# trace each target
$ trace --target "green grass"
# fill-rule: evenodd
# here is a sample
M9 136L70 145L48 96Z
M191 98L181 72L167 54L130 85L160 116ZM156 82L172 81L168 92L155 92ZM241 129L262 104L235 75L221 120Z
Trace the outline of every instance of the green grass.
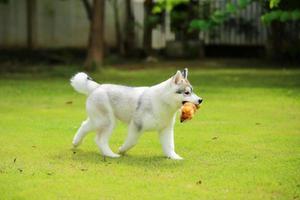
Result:
M84 107L85 97L73 91L68 82L68 78L76 69L61 68L57 71L35 74L1 74L0 82L0 199L28 199L32 200L77 199L200 199L300 199L300 70L258 69L190 69L190 79L196 92L204 98L204 104L193 120L180 125L178 118L175 129L175 141L177 153L186 159L182 161L173 161L163 157L156 132L145 133L136 147L125 156L118 159L102 159L94 142L94 133L89 134L75 154L71 148L72 138L81 122L86 116ZM105 73L92 74L97 81L134 85L151 85L164 80L175 72L175 68L127 70L108 69ZM120 123L115 130L110 143L115 152L122 143L126 135L126 126ZM65 103L72 100L72 104Z

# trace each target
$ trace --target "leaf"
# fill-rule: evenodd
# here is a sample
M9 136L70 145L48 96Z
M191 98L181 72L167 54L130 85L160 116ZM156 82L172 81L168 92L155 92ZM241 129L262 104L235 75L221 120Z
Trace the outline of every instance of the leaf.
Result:
M157 5L153 7L152 12L154 14L158 14L162 12L162 8L159 6Z
M291 16L289 12L283 12L283 14L282 12L279 20L282 22L285 22L291 19Z
M205 31L209 30L211 28L211 24L207 21L203 20L192 20L191 24L190 22L190 27L193 29L199 29Z
M299 20L300 20L300 10L294 10L293 12L292 10L291 16L292 20L296 21Z
M268 13L267 13L260 17L262 21L267 24L271 23L273 21L277 21L286 22L292 20L296 21L299 20L300 20L300 11L298 10L290 11L274 10L275 11L271 11Z
M280 0L270 0L270 1L269 5L271 9L275 7L278 7L278 5L280 2Z
M226 20L227 20L230 15L231 14L227 12L217 11L211 16L211 21L215 24L217 25L222 23Z
M231 3L227 3L226 6L226 10L231 13L235 13L237 10L237 9L236 5L235 5Z
M251 3L251 0L238 0L238 5L240 8L244 8L249 4Z
M255 0L238 0L238 1L237 5L236 5L232 3L227 3L226 6L225 10L218 10L214 12L213 13L207 20L202 20L198 19L194 20L190 23L190 27L189 31L196 29L204 31L206 31L220 24L221 24L230 17L230 15L235 13L240 10L238 9L243 9Z

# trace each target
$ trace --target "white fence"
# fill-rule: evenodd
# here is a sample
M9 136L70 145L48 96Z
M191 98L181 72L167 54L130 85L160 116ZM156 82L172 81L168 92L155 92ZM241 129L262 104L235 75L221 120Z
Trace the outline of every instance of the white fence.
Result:
M34 38L35 46L39 48L82 48L86 47L89 29L89 23L81 0L36 0L36 10L37 15L36 24L36 38ZM265 28L261 25L259 17L261 12L260 7L256 2L239 14L240 19L248 20L252 20L252 24L255 28L257 33L250 35L246 33L240 33L235 29L229 28L226 24L219 27L212 32L202 33L198 37L207 44L251 45L263 45L266 38L266 33ZM27 39L26 0L9 0L7 4L0 3L0 48L26 47L27 43ZM153 48L161 48L165 47L166 41L174 40L175 36L170 30L170 21L168 15L166 17L166 27L157 26L153 31ZM116 45L114 22L113 12L112 7L107 0L105 12L105 40L107 45L111 47ZM133 1L133 10L136 22L139 26L136 26L136 42L137 47L142 47L144 14L143 3L139 2ZM123 30L124 26L125 0L119 0L120 21ZM221 8L225 6L225 1L221 0L217 0L212 4L212 8ZM234 22L237 26L241 25L241 21Z

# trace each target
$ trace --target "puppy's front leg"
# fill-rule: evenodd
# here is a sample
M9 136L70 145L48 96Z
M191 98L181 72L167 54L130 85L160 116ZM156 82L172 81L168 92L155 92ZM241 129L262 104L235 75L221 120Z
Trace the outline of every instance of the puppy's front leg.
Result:
M160 140L164 154L169 158L176 160L180 160L183 159L183 158L179 156L179 155L175 153L174 140L174 134L173 123L172 125L160 131L159 134Z

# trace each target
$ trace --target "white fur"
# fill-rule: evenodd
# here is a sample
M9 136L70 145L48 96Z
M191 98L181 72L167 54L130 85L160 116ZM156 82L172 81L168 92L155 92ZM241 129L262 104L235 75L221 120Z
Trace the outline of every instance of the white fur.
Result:
M173 77L159 84L149 87L131 87L109 84L100 85L93 81L89 80L87 75L83 73L76 74L71 80L71 84L77 91L88 95L86 107L88 119L84 121L74 137L73 142L74 147L78 146L86 134L94 129L97 132L95 140L101 153L105 156L114 157L119 157L119 154L115 154L109 147L109 139L115 126L116 120L123 121L129 125L128 131L128 135L124 143L119 149L119 153L124 153L134 146L144 131L154 130L158 131L160 140L164 154L171 159L183 159L175 153L174 140L174 125L177 110L181 107L183 101L190 101L198 104L200 99L194 92L189 95L175 93L179 90L191 90L189 83L185 81L179 70Z
M88 79L89 77L88 75L82 72L78 73L70 79L71 84L76 91L83 94L87 95L89 94L95 89L99 86L99 84L95 82Z

